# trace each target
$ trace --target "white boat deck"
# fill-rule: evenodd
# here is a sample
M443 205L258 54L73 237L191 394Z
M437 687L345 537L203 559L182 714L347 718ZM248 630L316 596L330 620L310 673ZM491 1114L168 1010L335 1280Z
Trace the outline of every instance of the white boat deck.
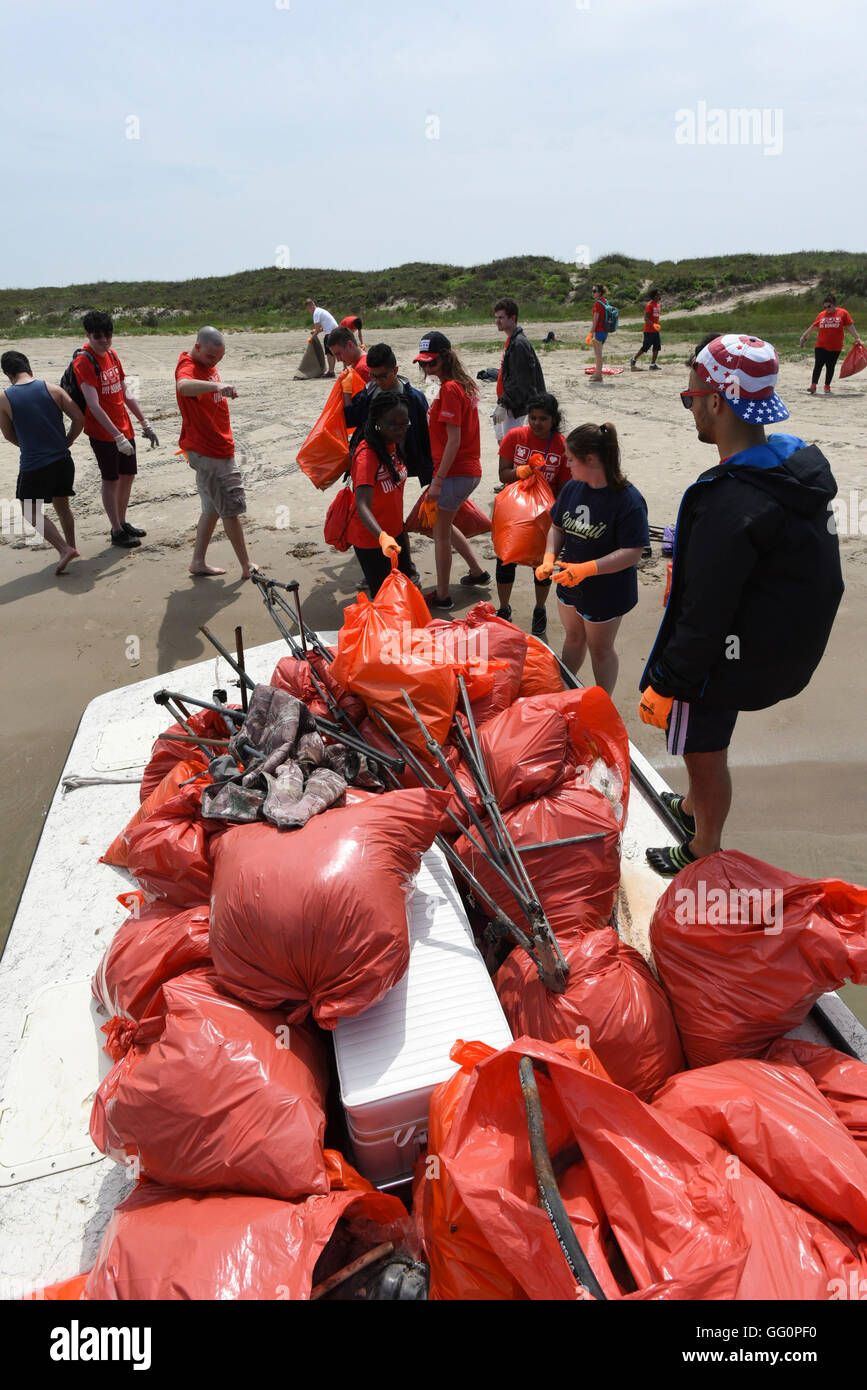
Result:
M91 1267L113 1208L129 1191L133 1176L97 1154L89 1140L88 1125L94 1091L111 1064L101 1049L103 1016L90 996L90 979L108 943L127 914L116 898L133 884L127 873L96 861L139 806L138 784L154 738L172 721L152 698L164 686L208 700L219 686L237 698L234 674L224 661L209 660L99 696L85 709L51 805L0 966L3 1009L0 1025L0 1080L4 1086L0 1122L0 1224L4 1233L0 1261L0 1297L17 1298L42 1285L73 1276ZM634 783L623 842L623 885L618 905L618 926L625 937L649 958L647 928L657 898L665 885L644 863L644 846L672 842L666 826ZM280 639L246 652L246 667L254 680L266 682L286 647ZM865 1057L867 1035L834 995L825 997ZM119 785L87 786L64 793L61 782L69 775L135 778ZM634 748L632 757L656 790L667 786ZM811 1022L798 1034L827 1041Z

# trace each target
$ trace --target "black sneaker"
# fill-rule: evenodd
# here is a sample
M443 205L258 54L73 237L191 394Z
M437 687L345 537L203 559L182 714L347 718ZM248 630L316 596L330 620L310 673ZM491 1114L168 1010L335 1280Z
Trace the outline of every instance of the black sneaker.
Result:
M490 574L486 571L482 571L479 575L475 575L468 573L460 578L460 585L464 587L484 586L490 584L491 580Z
M436 608L445 610L453 608L455 602L450 595L444 598L438 596L436 590L423 595L423 596L429 608Z
M111 544L124 548L130 549L139 547L141 543L140 540L128 534L124 529L111 532Z
M125 521L122 524L122 530L129 536L142 538L146 536L147 532L144 530L133 526L129 523Z
M497 609L496 616L507 621L511 621L512 615L512 609L510 605L506 605Z
M531 627L531 631L532 635L539 636L543 635L547 629L547 616L545 607L535 606L533 611Z
M643 548L641 554L641 559L651 558L653 553L651 545L648 545Z

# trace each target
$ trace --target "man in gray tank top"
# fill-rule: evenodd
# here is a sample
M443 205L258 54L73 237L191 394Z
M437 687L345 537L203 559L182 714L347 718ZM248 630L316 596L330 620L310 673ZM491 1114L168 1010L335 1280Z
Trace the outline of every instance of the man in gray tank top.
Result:
M75 544L74 521L69 500L73 496L74 466L69 447L84 426L84 415L62 387L34 379L28 359L19 351L6 351L0 359L0 367L11 383L0 395L0 433L21 451L16 491L25 519L58 551L60 558L55 574L63 574L70 561L80 556ZM63 533L44 516L43 504L52 501ZM69 416L71 424L67 431L62 417Z

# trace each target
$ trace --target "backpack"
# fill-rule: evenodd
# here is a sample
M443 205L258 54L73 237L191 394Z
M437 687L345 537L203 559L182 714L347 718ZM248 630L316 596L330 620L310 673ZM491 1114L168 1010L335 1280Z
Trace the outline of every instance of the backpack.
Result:
M349 549L349 543L346 539L346 533L356 509L353 488L345 485L337 494L328 508L324 526L324 540L336 550L343 552Z
M613 332L617 331L619 322L619 310L604 300L605 317L604 324L604 330L607 332Z
M96 356L86 348L74 350L72 359L64 372L59 384L67 393L80 410L85 414L87 407L82 391L74 372L74 362L76 357L82 353L88 358L94 368L98 382L101 374L99 362ZM118 362L110 348L107 354L113 365Z

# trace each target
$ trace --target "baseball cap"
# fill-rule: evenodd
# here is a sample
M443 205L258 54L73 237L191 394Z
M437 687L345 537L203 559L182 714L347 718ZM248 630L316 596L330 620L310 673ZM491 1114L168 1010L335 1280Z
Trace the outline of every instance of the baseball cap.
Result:
M417 362L427 362L432 360L437 356L451 349L450 341L443 333L434 330L425 334L420 343L418 355L413 360Z
M702 349L693 362L693 370L707 385L719 388L727 403L737 415L747 423L761 425L781 421L789 417L790 413L775 390L779 371L779 357L772 345L756 337L742 334L729 334L715 338Z

